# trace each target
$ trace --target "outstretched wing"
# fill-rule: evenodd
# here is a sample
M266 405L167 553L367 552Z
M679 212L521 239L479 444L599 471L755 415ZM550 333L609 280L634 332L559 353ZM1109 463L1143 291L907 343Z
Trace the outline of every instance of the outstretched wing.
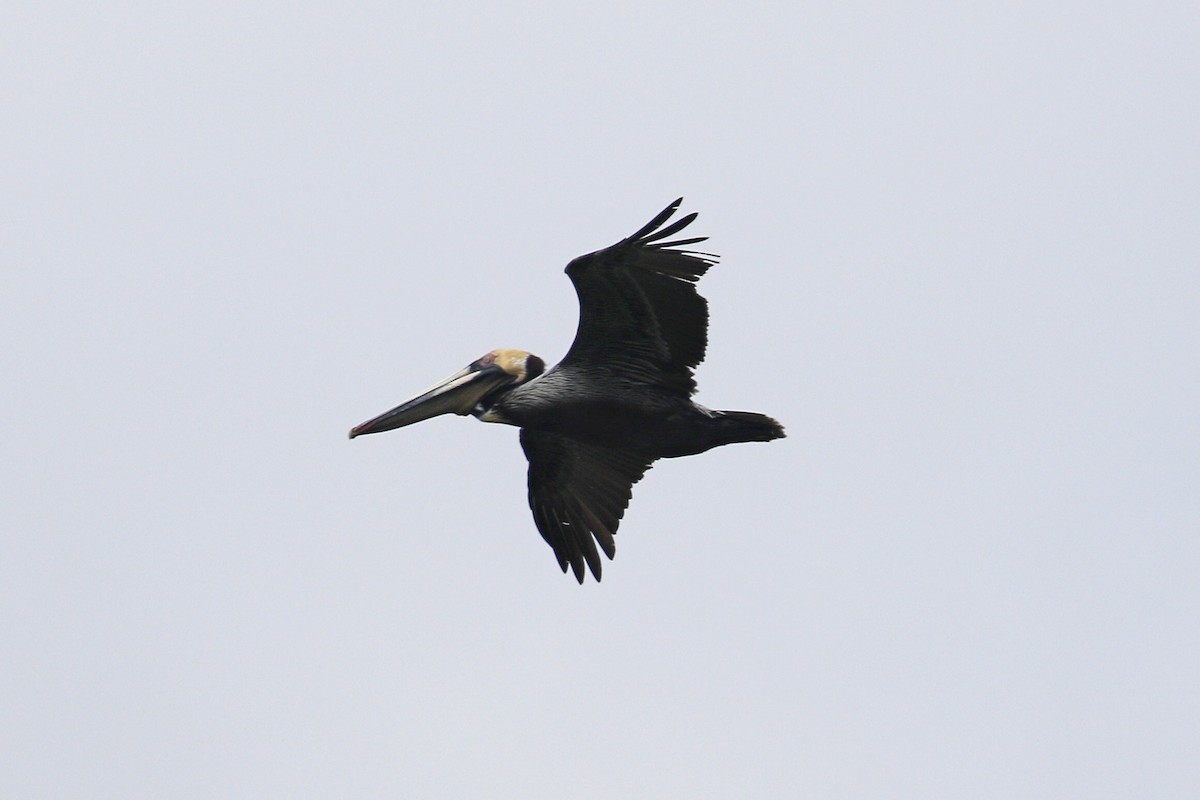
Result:
M586 369L639 383L675 390L689 397L696 389L692 371L704 358L707 340L708 308L693 284L716 262L717 256L680 249L706 240L707 236L665 241L688 226L697 216L694 212L666 225L682 202L679 198L633 235L605 249L575 259L565 268L576 289L580 305L580 317L575 340L557 370Z
M586 444L557 434L521 429L520 440L529 463L528 480L530 506L539 532L553 550L563 573L570 566L579 582L583 583L585 562L598 582L601 577L601 562L596 545L611 559L615 556L614 535L631 497L631 488L644 474L654 459L634 453Z

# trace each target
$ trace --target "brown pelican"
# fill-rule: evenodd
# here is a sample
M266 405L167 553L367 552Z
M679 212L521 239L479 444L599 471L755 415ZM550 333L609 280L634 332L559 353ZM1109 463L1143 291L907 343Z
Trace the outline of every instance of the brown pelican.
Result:
M615 553L614 535L631 497L631 488L658 458L692 455L729 443L773 440L786 435L777 420L754 412L709 410L689 399L696 389L692 369L704 360L709 310L693 284L717 261L714 255L682 249L706 240L701 237L663 241L687 227L698 216L693 212L667 225L683 200L678 199L631 236L607 248L572 260L564 270L574 284L581 307L575 340L563 360L547 372L543 360L522 350L495 349L419 396L350 430L350 437L398 428L441 414L453 413L520 427L520 441L529 462L528 499L539 532L552 549L564 574L569 566L582 584L586 565L599 582L602 566L596 545L612 560Z

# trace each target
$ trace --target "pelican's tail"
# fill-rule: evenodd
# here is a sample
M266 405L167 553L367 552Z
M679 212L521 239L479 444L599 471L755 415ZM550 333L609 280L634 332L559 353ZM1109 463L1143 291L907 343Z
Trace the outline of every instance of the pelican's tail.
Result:
M785 432L781 424L774 419L760 413L724 410L715 412L720 425L722 444L745 442L764 442L785 437Z

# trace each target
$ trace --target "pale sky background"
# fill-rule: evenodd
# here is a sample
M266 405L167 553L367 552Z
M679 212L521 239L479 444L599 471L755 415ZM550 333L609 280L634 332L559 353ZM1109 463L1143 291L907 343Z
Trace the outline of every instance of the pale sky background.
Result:
M756 3L250 4L7 3L0 28L0 321L3 381L0 539L0 796L7 798L664 798L1196 798L1200 793L1200 17L1194 3ZM772 414L790 438L659 463L636 488L602 585L564 577L532 525L516 429L452 417L349 443L346 431L497 346L525 348L555 363L570 345L578 312L565 263L631 233L679 194L722 262L700 283L712 309L710 356L699 371L700 403Z

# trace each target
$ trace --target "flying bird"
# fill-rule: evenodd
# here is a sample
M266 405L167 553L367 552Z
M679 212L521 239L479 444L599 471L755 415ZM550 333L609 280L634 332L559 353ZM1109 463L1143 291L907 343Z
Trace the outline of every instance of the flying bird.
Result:
M403 427L439 415L452 413L519 427L521 444L528 460L528 499L538 531L552 549L564 574L569 567L582 585L586 566L599 582L603 566L596 546L611 560L615 554L614 535L631 498L631 489L657 459L694 455L725 444L769 441L786 435L779 422L754 412L711 410L690 400L697 387L692 371L704 358L707 342L708 308L694 285L717 260L716 256L687 249L708 237L667 240L694 222L695 212L669 223L682 202L679 198L632 235L607 248L573 259L565 269L578 294L580 311L575 340L563 360L547 371L541 358L521 350L497 348L415 398L351 429L349 438Z

